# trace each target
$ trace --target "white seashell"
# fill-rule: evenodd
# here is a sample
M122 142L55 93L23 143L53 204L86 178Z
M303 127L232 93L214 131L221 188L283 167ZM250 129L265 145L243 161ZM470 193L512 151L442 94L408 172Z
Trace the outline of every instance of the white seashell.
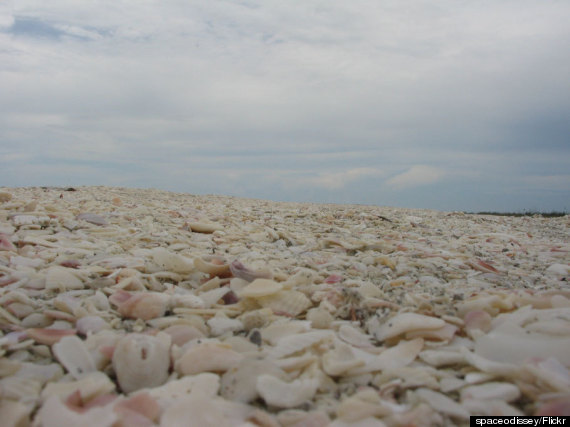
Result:
M455 418L466 420L470 418L470 413L462 406L453 400L443 394L434 391L426 388L421 388L415 391L416 395L437 411Z
M342 340L354 346L362 348L369 348L373 346L370 342L371 337L365 334L351 326L347 324L344 324L339 327L338 335Z
M169 381L161 386L156 387L146 390L150 395L160 401L164 401L170 403L175 400L193 393L198 393L206 397L211 398L215 397L218 393L220 385L220 379L218 375L211 373L199 373L201 374L190 376L186 376L176 380Z
M32 408L27 407L20 402L12 400L6 399L0 399L0 418L4 426L24 427L30 425L30 413L32 412Z
M179 254L173 253L162 247L158 247L151 250L153 260L162 270L183 274L194 271L194 261Z
M407 332L421 330L429 330L442 328L446 323L442 320L438 318L423 315L415 313L400 313L393 317L388 319L378 328L374 331L374 335L377 340L382 341L392 338Z
M402 412L404 408L396 404L381 399L376 391L367 388L344 400L337 406L337 415L339 419L346 422L355 423L359 421L373 416L380 417L388 416L396 412Z
M280 322L275 322L269 325L262 330L261 329L262 338L267 341L272 345L276 345L279 340L287 336L309 331L311 328L310 322L300 321L278 321Z
M419 353L419 358L428 364L437 367L446 366L465 363L465 359L464 355L458 352L453 351L433 350L425 350Z
M130 318L146 320L162 317L168 307L170 296L155 292L148 292L130 293L126 291L120 290L109 296L109 301L117 306L117 309L121 315Z
M260 309L248 311L243 314L238 318L242 322L244 330L249 331L256 328L261 328L269 323L274 316L272 310L267 308L263 309Z
M201 293L199 297L203 302L205 308L209 308L216 304L224 295L225 295L232 290L228 287L224 286L219 288L213 289L206 292Z
M481 400L469 399L462 402L462 406L473 415L484 416L507 416L511 417L516 416L523 416L525 413L501 400Z
M282 285L272 280L268 279L255 279L241 290L237 295L241 298L257 298L272 295L276 293L282 289Z
M384 427L388 426L385 423L374 417L369 417L353 422L346 422L339 418L338 418L329 424L328 427Z
M170 306L173 308L179 307L194 308L205 308L206 304L204 303L203 299L196 295L190 293L186 294L174 294L170 299Z
M42 387L42 383L38 380L30 378L15 376L10 376L0 380L0 385L1 397L0 401L4 399L9 399L21 402L26 405L33 405L37 400L39 398Z
M290 335L280 339L275 347L269 350L268 355L271 358L281 358L295 353L311 346L317 343L334 337L334 333L332 331L324 330L322 331L315 331L303 333L295 335Z
M95 407L83 412L78 412L71 409L61 401L60 397L52 396L45 401L40 409L36 417L36 422L43 427L69 427L85 425L85 426L112 427L118 419L118 415L110 408L106 407ZM84 398L83 394L81 397Z
M312 306L312 302L301 292L292 290L282 290L274 294L257 298L257 300L262 307L272 309L275 314L284 314L292 317L296 317L307 309Z
M74 392L78 391L84 401L88 401L95 397L111 392L115 390L115 384L110 380L108 376L101 372L98 371L87 374L80 379L75 381L65 382L49 382L44 388L41 393L41 397L44 401L53 396L60 397L64 399Z
M253 401L259 396L256 386L258 376L266 374L284 380L286 376L284 372L274 364L266 360L249 359L245 359L226 371L221 378L221 387L220 391L222 396L227 399L245 403Z
M300 369L303 369L319 360L316 356L307 352L302 355L297 357L290 357L279 359L274 360L275 364L284 371L289 372L296 371Z
M327 352L322 356L322 364L324 372L332 376L339 376L351 369L359 367L365 364L363 360L357 358L352 350L352 347L342 342L336 341L334 349Z
M334 318L330 312L320 307L315 307L317 308L312 308L308 310L306 315L306 319L311 322L312 327L318 329L329 329Z
M83 282L68 268L57 266L53 266L48 268L45 281L45 290L54 290L62 292L68 290L81 289L85 288Z
M378 355L371 354L357 348L352 348L357 358L362 358L365 362L364 366L355 368L348 371L348 375L358 375L371 372L395 369L408 365L415 359L422 349L424 345L424 341L420 337L410 341L401 340L396 346L386 349Z
M111 328L109 324L105 320L99 316L94 315L92 316L86 316L81 318L76 321L76 327L78 332L82 334L87 335L91 333L96 333L102 330Z
M119 340L113 353L112 364L123 392L128 393L147 387L155 387L162 384L166 381L170 364L169 345L164 340L157 337L134 333L125 336ZM163 336L167 337L166 341L170 341L169 336L165 334Z
M257 378L256 387L257 391L267 404L281 408L292 408L312 399L316 393L319 383L317 379L300 379L287 383L272 375L263 374Z
M383 385L391 381L396 380L400 389L411 388L426 387L432 389L439 389L439 382L437 376L437 371L428 369L422 367L405 366L399 368L388 370L376 375L372 383L380 388Z
M224 315L217 315L210 319L206 322L210 329L210 334L213 336L218 336L223 334L227 332L232 332L236 331L243 330L243 325L241 321L237 319L231 319Z
M213 276L218 276L227 275L230 271L230 266L220 257L211 256L209 257L202 257L194 259L194 265L197 270L204 273L209 274Z
M204 372L222 372L226 371L243 359L243 355L235 351L228 345L216 342L205 342L189 349L175 362L175 367L176 371L183 375L192 375Z
M187 342L198 338L202 338L206 335L204 333L195 327L187 324L174 324L164 329L163 332L171 336L172 343L181 346Z
M464 401L468 399L483 400L501 400L507 402L512 402L520 397L521 393L518 387L510 383L490 382L484 384L469 386L461 389L460 393L461 401Z
M52 350L55 356L58 360L75 379L80 379L84 374L96 371L96 367L87 348L82 340L74 335L64 337L57 343L52 346Z

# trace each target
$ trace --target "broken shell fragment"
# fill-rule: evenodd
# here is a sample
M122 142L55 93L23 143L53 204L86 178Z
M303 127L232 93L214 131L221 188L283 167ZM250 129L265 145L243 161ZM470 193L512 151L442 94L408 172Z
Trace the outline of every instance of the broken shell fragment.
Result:
M164 340L152 336L135 333L130 333L119 340L113 353L112 362L113 367L122 390L127 393L148 387L154 387L162 385L167 380L170 363L169 346Z
M93 372L97 370L93 360L83 341L75 335L70 336L66 336L53 345L52 350L55 356L60 362L75 379L78 379L86 373Z
M233 350L231 346L216 342L204 342L188 349L179 359L175 361L175 367L176 371L183 375L192 375L204 372L225 372L233 366L243 359L243 355Z
M387 320L378 328L374 332L374 337L380 341L392 338L404 333L413 331L438 329L443 327L446 323L441 319L414 313L401 313Z
M256 388L259 394L267 404L280 408L292 408L298 406L307 401L313 398L317 390L319 383L317 379L298 379L288 383L272 375L264 374L257 378Z

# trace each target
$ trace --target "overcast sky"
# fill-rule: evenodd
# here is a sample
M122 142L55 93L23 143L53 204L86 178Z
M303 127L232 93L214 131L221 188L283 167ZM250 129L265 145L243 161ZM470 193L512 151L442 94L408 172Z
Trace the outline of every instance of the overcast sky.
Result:
M101 185L156 188L198 194L222 194L279 200L346 203L472 211L570 210L570 0L311 0L295 1L273 0L1 0L0 5L0 186Z

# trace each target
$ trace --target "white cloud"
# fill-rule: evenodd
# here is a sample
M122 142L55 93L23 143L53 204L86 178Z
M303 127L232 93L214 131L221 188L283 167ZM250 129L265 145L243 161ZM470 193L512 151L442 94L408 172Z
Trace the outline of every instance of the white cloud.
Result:
M405 172L395 176L386 181L388 185L397 189L416 187L435 183L441 180L445 173L442 169L423 165L415 165Z
M311 177L301 180L305 185L314 186L325 188L331 190L335 190L344 188L352 182L362 180L373 180L385 174L380 170L372 168L355 168L343 171L324 172L315 177Z

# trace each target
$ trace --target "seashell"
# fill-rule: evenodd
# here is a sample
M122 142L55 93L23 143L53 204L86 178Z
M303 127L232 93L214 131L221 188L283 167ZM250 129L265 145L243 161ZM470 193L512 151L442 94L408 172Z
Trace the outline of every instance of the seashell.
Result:
M370 417L383 417L388 416L396 412L402 412L402 408L398 405L381 399L376 391L367 388L344 400L337 406L337 417L341 420L352 424Z
M566 395L566 396L558 398L549 399L549 400L539 405L536 411L533 415L538 416L570 416L570 396Z
M259 397L256 386L259 375L270 375L277 378L282 379L286 378L285 372L275 365L266 360L245 359L229 369L222 375L220 392L223 397L230 400L246 403L253 401Z
M0 417L4 426L24 427L30 425L30 414L33 410L22 403L17 401L6 399L0 399Z
M375 385L380 388L391 381L397 380L399 389L426 387L432 389L439 389L439 381L434 370L430 370L423 367L404 366L399 368L388 370L376 375L371 384Z
M115 390L115 384L110 380L108 376L101 372L95 371L97 372L88 373L79 380L66 382L51 382L47 384L41 392L41 397L44 402L51 397L66 398L73 393L78 391L84 401L88 401L94 398L111 392Z
M356 347L363 348L368 348L373 347L370 341L371 337L365 334L351 326L347 324L344 324L340 326L338 333L339 338L348 343Z
M408 332L404 335L406 339L411 339L419 337L423 338L427 340L433 340L448 341L452 340L454 336L458 329L455 325L447 324L447 322L444 326L438 329L418 330Z
M69 290L82 289L84 288L84 284L73 272L74 270L59 266L53 266L48 268L45 279L45 290L54 290L62 292Z
M426 388L420 388L414 392L418 397L429 405L435 410L451 417L464 420L468 420L471 414L462 406L453 400L443 394L434 391Z
M214 256L208 257L201 257L194 259L194 265L197 270L204 273L209 274L212 276L224 276L230 273L230 266L225 262L223 258Z
M266 325L274 317L272 309L265 308L264 309L260 309L248 311L243 314L238 318L242 322L244 330L249 331L256 328L260 328Z
M52 396L44 402L35 419L41 427L61 427L87 425L91 426L112 427L118 418L117 414L109 408L105 407L94 407L84 412L79 412L70 408L62 402L60 398L56 396ZM84 399L83 395L80 396Z
M442 320L438 318L423 315L415 313L400 313L384 322L380 327L373 331L375 338L380 341L392 338L404 333L419 330L429 330L442 328L446 323Z
M222 287L220 288L216 288L200 294L199 298L202 300L205 308L209 308L213 306L229 292L232 290L227 287Z
M126 291L120 290L109 296L109 301L113 304L117 306L117 309L121 315L130 318L147 320L163 316L166 311L170 297L167 295L154 292L130 293Z
M162 331L167 334L171 336L172 344L180 346L184 345L185 343L194 339L201 338L205 337L204 333L195 327L190 325L181 324L177 324L168 327Z
M352 347L339 341L335 343L335 348L322 355L322 363L323 369L328 375L335 376L339 376L351 369L362 366L366 363L361 359L357 358L352 350Z
M311 322L312 327L318 329L329 329L334 318L329 311L323 308L319 307L315 307L308 310L306 315L306 319Z
M206 342L197 345L187 350L179 359L175 361L175 370L182 375L192 375L204 372L222 372L226 371L243 359L243 355L235 351L228 345L217 342Z
M419 353L419 358L428 364L435 367L439 367L452 365L461 364L465 363L465 359L464 355L458 352L453 351L433 350L425 350Z
M318 361L317 357L307 352L302 355L297 357L289 357L281 359L277 359L274 361L277 366L283 370L287 372L297 371L313 364Z
M217 315L213 317L206 322L210 329L210 334L213 336L218 336L223 334L227 332L233 332L243 330L243 325L241 321L237 319L232 319L222 314L223 315Z
M294 318L312 306L312 302L301 292L292 290L282 290L271 295L260 297L256 299L261 306L265 308L271 308L275 314L283 314Z
M518 399L520 397L521 393L518 387L514 384L502 382L489 382L484 384L469 386L461 389L460 394L461 402L468 399L483 400L501 400L507 402L511 402Z
M524 365L525 369L534 375L539 383L550 386L553 389L562 392L570 391L570 370L563 365L555 358L550 357L545 359L535 358L530 360Z
M162 269L164 270L182 274L189 273L194 271L194 262L190 259L178 254L173 253L162 247L158 247L151 250L152 260Z
M218 375L211 373L199 373L201 374L190 376L186 376L176 380L171 380L160 386L152 388L147 390L148 394L159 401L170 402L193 393L198 393L209 398L215 397L218 393L220 385L220 379Z
M109 223L101 216L97 214L91 213L85 212L87 213L82 213L78 215L77 215L76 219L85 221L92 224L101 226L105 226Z
M234 277L243 279L248 282L252 282L256 279L272 279L273 275L271 271L267 270L253 270L247 267L239 261L235 260L230 265L230 270Z
M266 296L275 294L282 289L282 285L272 280L268 279L255 279L241 290L237 295L241 298L258 298Z
M76 329L60 329L38 328L31 328L25 330L28 337L32 339L41 344L52 345L56 343L65 336L76 335Z
M199 308L205 308L206 304L204 303L203 299L196 295L189 293L187 294L181 294L183 295L177 294L173 295L170 299L170 306L174 308L176 307Z
M470 311L465 314L464 319L465 325L465 329L470 336L474 330L479 330L486 333L491 329L491 325L492 319L491 315L485 311L481 310L476 310L474 311Z
M316 393L319 383L317 379L298 379L288 383L272 375L264 374L257 377L256 387L257 391L267 404L280 408L290 408L298 406L307 401L312 399Z
M29 378L40 382L42 386L48 382L59 380L64 374L62 367L57 363L52 363L45 365L40 365L33 363L23 362L15 374L17 377L24 378Z
M19 401L26 405L33 405L39 397L42 387L42 383L36 379L16 376L10 376L0 380L0 389L2 393L0 401L7 399Z
M267 341L272 345L276 345L278 341L287 336L297 334L304 332L310 331L310 322L300 321L293 320L293 321L283 319L283 321L274 322L264 328L261 332L262 338Z
M99 316L94 315L92 316L85 316L77 320L75 325L77 330L80 334L86 335L92 333L96 333L102 330L106 329L110 329L110 325L102 318Z
M401 340L396 346L386 349L377 356L356 348L352 348L357 358L361 358L365 361L365 365L360 367L354 368L348 371L348 375L358 375L371 372L395 369L408 365L416 358L424 346L424 342L422 338L417 338L410 341Z
M334 332L327 330L315 331L286 336L280 339L275 347L269 350L268 355L271 358L281 358L305 349L317 343L334 337Z
M58 342L53 345L52 350L55 356L58 360L75 379L78 379L86 373L93 372L97 370L93 360L83 341L74 335L64 337Z
M147 387L154 387L162 385L168 377L170 362L169 350L170 346L170 337L165 334L161 335L168 338L164 339L142 334L132 333L125 336L119 340L113 353L112 362L119 384L124 393L129 393Z
M0 250L11 251L16 251L16 248L9 237L9 236L3 233L0 233Z
M24 318L21 322L21 326L27 328L43 328L49 326L53 323L53 319L49 317L42 313L32 313Z
M187 227L191 229L193 232L209 234L216 232L214 231L219 231L224 230L222 226L218 224L209 222L186 222Z

